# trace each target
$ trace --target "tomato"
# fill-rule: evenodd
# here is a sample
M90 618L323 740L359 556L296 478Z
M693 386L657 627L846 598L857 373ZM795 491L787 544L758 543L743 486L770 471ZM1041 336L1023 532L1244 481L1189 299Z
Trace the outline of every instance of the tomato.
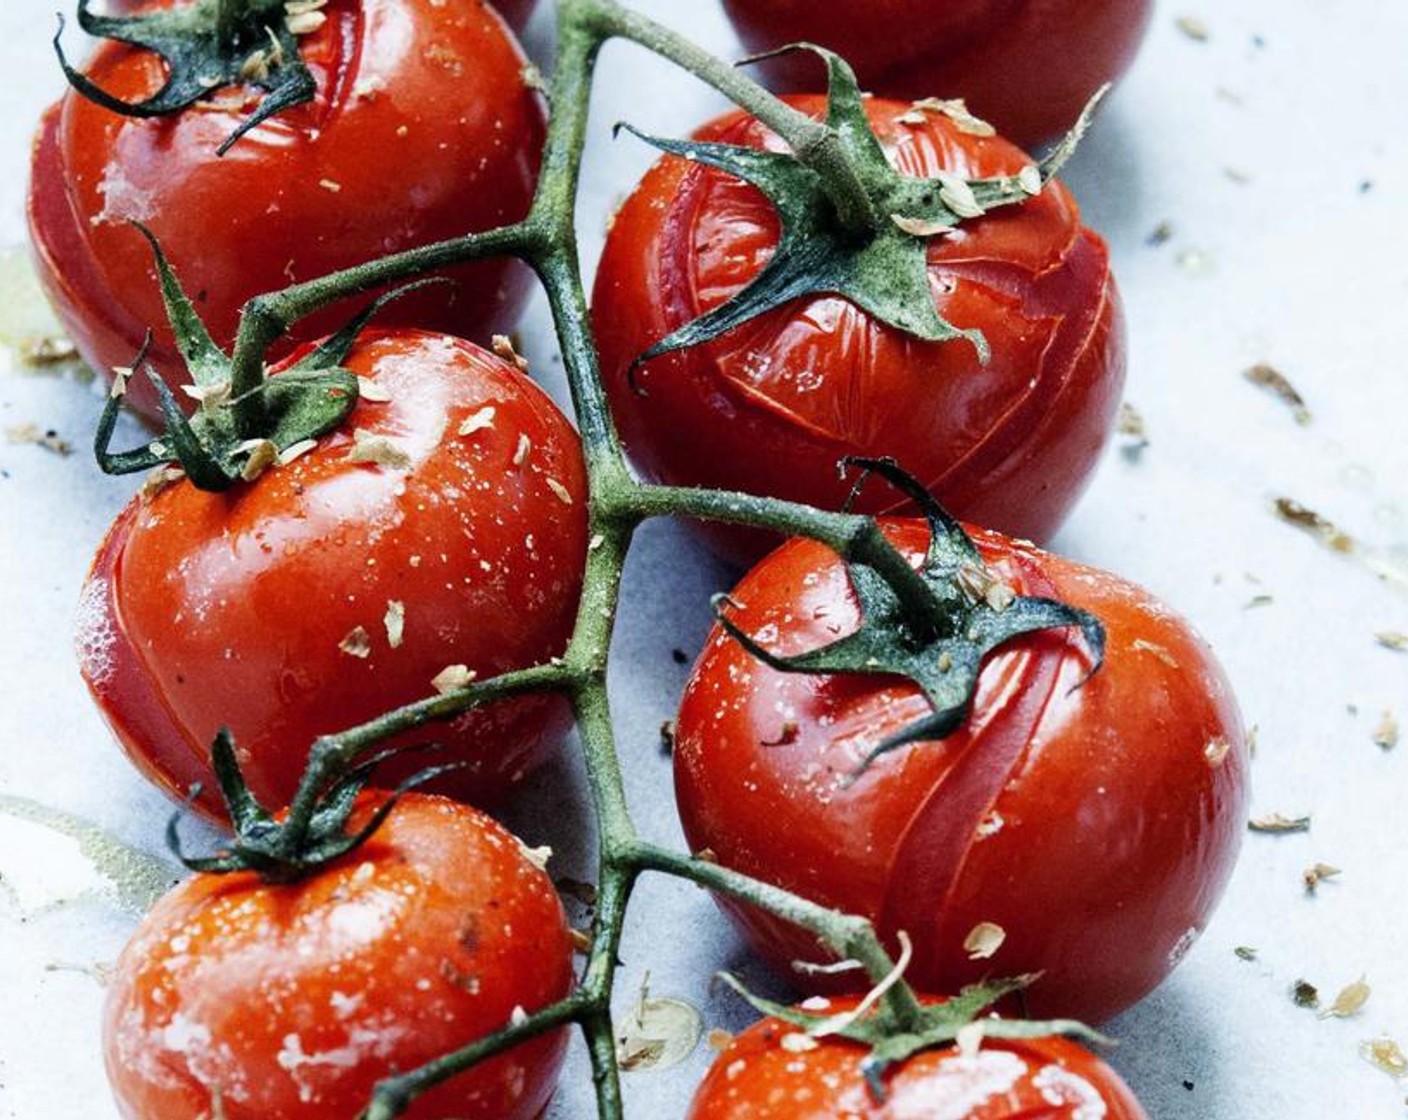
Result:
M139 219L155 232L219 344L232 341L241 305L249 298L393 252L519 219L531 203L544 129L542 105L523 77L526 58L500 19L482 2L445 4L430 0L330 0L324 26L301 40L302 54L317 82L317 97L254 129L220 158L215 151L254 105L258 90L220 89L209 102L165 118L139 119L116 115L71 92L45 114L33 152L28 217L40 279L85 361L100 371L130 364L148 327L156 332L150 358L174 386L188 381L168 328L149 246L128 222ZM425 288L387 308L385 322L442 329L470 337L513 321L527 292L528 271L514 262L499 260L453 269L454 285ZM95 83L130 101L152 93L163 81L163 65L154 54L105 40L86 69ZM351 316L340 304L298 325L296 338L317 337ZM152 387L140 378L132 384L131 404L150 418L158 416Z
M1071 127L1085 104L1102 85L1121 76L1132 62L1152 17L1153 0L954 0L938 5L929 0L725 0L724 6L748 51L761 52L803 40L842 51L857 71L864 88L894 98L964 97L972 110L1017 143L1028 146L1053 138ZM822 67L804 54L793 53L762 61L761 72L774 87L793 91L822 88Z
M364 845L293 884L273 885L249 871L196 875L165 896L149 914L117 962L107 994L104 1039L107 1072L126 1120L198 1120L216 1115L235 1120L341 1120L360 1114L378 1078L406 1071L507 1025L516 1008L533 1011L567 996L572 986L572 944L562 908L548 875L527 858L515 838L485 815L444 799L410 793ZM531 1040L429 1091L405 1115L410 1120L440 1118L530 1120L546 1105L564 1055L567 1037L559 1032Z
M82 673L119 741L146 775L178 798L196 781L205 784L204 810L215 814L209 760L210 743L221 725L231 728L250 787L267 805L284 805L295 788L314 737L371 719L389 708L434 694L431 682L449 665L462 665L484 677L546 661L564 650L574 618L586 548L585 475L578 437L548 397L512 365L464 341L421 331L366 332L343 364L371 381L345 425L303 456L224 493L208 494L183 481L132 501L119 515L98 552L82 596L79 644ZM441 743L445 760L467 763L435 787L472 800L494 800L545 756L568 724L567 704L556 696L526 696L401 735L393 744ZM428 764L416 753L380 771L382 785Z
M764 1019L733 1039L716 1060L697 1091L686 1120L913 1120L941 1117L945 1120L1148 1120L1144 1111L1115 1072L1094 1055L1060 1036L1021 1040L985 1039L977 1053L965 1057L952 1047L919 1052L885 1075L885 1101L876 1100L860 1071L866 1048L836 1036L819 1038L814 1049L789 1048L784 1040L799 1033L796 1027L775 1018ZM834 1014L854 1006L854 1000L808 1001L811 1014Z
M871 748L930 711L918 688L902 678L781 674L753 659L720 629L709 640L686 687L676 729L675 774L680 815L691 847L711 850L722 864L871 920L891 944L906 930L916 947L908 978L923 990L948 990L990 976L1042 973L1027 993L1033 1014L1100 1022L1140 999L1175 966L1206 924L1232 868L1245 820L1247 747L1235 700L1210 651L1175 614L1124 580L985 531L974 539L993 573L1019 594L1057 599L1095 614L1107 631L1104 664L1086 681L1090 664L1078 633L1052 629L1016 638L993 653L982 668L971 715L948 739L894 749L852 780ZM855 599L840 561L820 544L793 540L754 567L732 594L731 621L770 650L784 656L823 646L856 627ZM818 958L815 939L758 911L730 907L741 930L764 956L795 978L789 962ZM921 522L895 521L886 532L917 563L928 537Z
M765 267L780 234L774 209L761 193L735 177L669 156L654 166L614 219L596 281L593 311L607 386L626 447L642 473L661 481L738 489L838 508L849 490L835 469L842 455L893 456L958 516L1038 541L1054 532L1082 490L1109 434L1122 387L1125 363L1123 320L1105 245L1081 223L1073 198L1057 183L1023 204L963 223L955 234L931 240L928 255L938 311L958 328L981 328L993 354L983 369L967 341L921 342L880 323L840 296L812 296L763 315L711 343L654 358L631 375L631 365L650 345L737 293ZM909 106L873 99L866 104L871 124L901 171L921 177L946 169L973 177L1014 174L1029 161L1005 141L966 136L941 114L928 114L919 126L899 121ZM757 121L735 112L700 129L700 138L749 146L781 147ZM757 558L762 538L715 530L709 539L735 560ZM880 514L896 507L879 491L865 497L860 508ZM801 97L797 106L820 115L821 100Z

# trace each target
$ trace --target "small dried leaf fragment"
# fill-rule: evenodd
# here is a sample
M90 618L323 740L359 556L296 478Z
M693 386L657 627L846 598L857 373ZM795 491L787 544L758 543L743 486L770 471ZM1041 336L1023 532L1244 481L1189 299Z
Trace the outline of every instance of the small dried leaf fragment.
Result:
M1376 640L1380 646L1398 652L1408 652L1408 634L1397 631L1381 631L1375 634Z
M1274 812L1250 819L1247 825L1252 832L1271 834L1301 833L1309 831L1311 823L1311 816L1289 817L1279 812Z
M400 647L404 638L405 606L403 601L389 599L383 621L387 636L389 645L393 650Z
M890 214L891 221L903 232L917 237L930 237L939 236L954 232L954 226L939 221L907 216L900 214Z
M469 415L458 427L457 434L461 437L467 437L480 431L493 428L497 408L493 405L486 405Z
M960 133L982 137L991 137L997 135L994 126L973 114L962 98L946 99L930 97L913 102L909 110L899 118L901 123L921 125L925 122L925 113L936 113L947 117Z
M55 429L43 429L33 421L5 427L6 441L13 444L34 444L61 456L66 457L72 453L72 445L67 441L59 437Z
M1295 421L1302 426L1307 425L1311 422L1312 416L1303 397L1280 371L1266 363L1258 363L1244 371L1244 377L1252 384L1267 390L1291 408Z
M782 1049L795 1054L817 1049L819 1045L816 1039L800 1031L792 1031L785 1034L780 1038L779 1043Z
M1000 925L984 921L975 925L964 940L963 947L970 960L989 959L996 953L1006 939L1006 932Z
M722 1052L730 1046L734 1038L733 1034L723 1029L715 1028L708 1031L706 1038L707 1045L716 1052Z
M358 376L358 397L360 401L371 403L388 403L392 398L388 389L375 379Z
M537 847L531 847L518 840L520 852L527 861L540 871L546 872L550 860L554 853L551 845L544 845Z
M1339 553L1352 553L1355 548L1354 540L1326 518L1293 499L1282 497L1275 500L1274 507L1277 516L1287 523L1303 529L1315 536L1326 548Z
M1388 1036L1366 1041L1361 1047L1361 1055L1377 1068L1395 1078L1408 1077L1408 1058L1395 1040Z
M1222 766L1231 750L1231 741L1223 737L1217 737L1205 743L1204 752L1208 764L1211 768L1216 769Z
M1175 22L1177 27L1186 37L1197 42L1207 42L1210 38L1210 30L1208 26L1201 18L1191 15L1178 16Z
M1392 711L1386 709L1382 715L1372 734L1372 741L1384 750L1390 750L1397 745L1400 735L1400 727L1397 719Z
M339 650L351 656L361 659L369 658L372 649L370 636L366 629L359 625L347 634L338 645Z
M1258 958L1258 949L1248 946L1238 946L1234 948L1234 954L1241 960L1248 962L1255 962Z
M455 664L444 667L432 680L431 685L440 695L458 691L469 686L477 675L475 671L471 670L464 664Z
M1317 862L1303 872L1303 881L1307 891L1313 894L1321 882L1337 877L1342 873L1340 868L1321 862Z
M704 1033L702 1016L693 1006L679 999L649 997L647 988L643 986L638 1002L623 1018L617 1040L617 1057L620 1068L627 1072L651 1069L666 1069L681 1063L693 1053Z
M279 462L279 449L273 441L266 439L255 439L243 442L235 451L247 454L247 458L241 470L241 478L247 482L254 482L271 466Z
M411 463L411 456L401 445L388 437L376 435L358 427L353 434L353 445L348 454L348 460L354 463L365 463L400 469L408 468Z
M1298 979L1293 985L1291 991L1291 997L1296 1006L1311 1009L1319 1008L1319 995L1317 987L1302 979Z
M1363 976L1340 990L1331 1005L1320 1012L1319 1018L1346 1018L1357 1014L1366 1004L1371 994L1371 989Z
M569 506L573 504L573 498L571 493L566 486L555 478L548 476L545 480L546 484L556 498L564 504Z
M1137 638L1131 644L1131 648L1150 654L1169 667L1175 669L1179 667L1178 662L1166 648L1142 638Z
M520 371L525 373L529 372L529 362L518 352L513 340L509 335L497 334L492 337L492 349L497 356L513 365Z

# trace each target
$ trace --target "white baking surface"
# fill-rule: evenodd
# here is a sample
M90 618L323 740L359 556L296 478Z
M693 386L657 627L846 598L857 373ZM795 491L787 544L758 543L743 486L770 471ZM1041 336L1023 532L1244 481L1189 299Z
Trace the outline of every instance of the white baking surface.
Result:
M1407 355L1408 351L1408 6L1376 0L1253 0L1160 5L1146 49L1068 174L1091 222L1109 238L1130 318L1129 398L1146 418L1151 443L1135 461L1113 450L1056 547L1146 583L1191 618L1219 651L1258 735L1253 811L1313 815L1307 835L1247 836L1240 865L1217 918L1171 980L1108 1029L1122 1042L1111 1058L1158 1120L1303 1120L1402 1117L1407 1090L1359 1056L1364 1041L1387 1034L1408 1045L1408 744L1384 751L1370 737L1385 708L1408 718L1408 656L1378 646L1376 631L1408 630ZM169 805L142 783L117 752L78 680L71 643L77 590L100 533L136 483L103 478L83 453L101 398L92 386L19 368L0 354L0 426L36 422L81 447L72 457L0 441L0 877L0 1118L112 1120L97 1044L101 965L119 952L150 874L115 888L72 836L36 821L36 805L94 824L87 851L103 837L158 856ZM678 843L666 761L656 739L685 675L670 650L696 651L707 628L707 595L728 578L676 528L653 524L642 533L628 575L613 677L625 771L643 830ZM727 966L766 984L701 891L651 879L638 891L623 952L621 1007L648 969L652 991L700 1005L709 1025L736 1029L750 1017L733 999L710 992L710 973ZM682 133L720 107L718 98L631 47L612 46L603 59L582 201L584 258L595 261L604 214L649 160L636 140L610 141L607 126L622 116L654 131ZM48 47L54 0L6 0L0 21L0 246L20 245L29 132L60 84ZM525 789L511 821L529 842L558 848L558 872L590 876L578 767L566 760ZM711 1054L703 1044L681 1067L625 1076L635 1117L678 1117ZM1367 560L1337 557L1268 511L1282 494L1323 512L1366 546ZM727 55L738 51L717 5L695 0L639 0L640 6ZM1304 977L1326 997L1363 975L1373 988L1365 1009L1349 1020L1321 1020L1290 1002L1289 987ZM1275 363L1303 392L1315 417L1308 427L1240 375L1256 361ZM576 1050L550 1116L592 1116L585 1062ZM558 367L541 300L522 324L528 352L550 383ZM1343 876L1307 896L1300 873L1317 860L1343 868ZM533 24L529 47L542 59L551 40L547 14ZM1174 25L1182 15L1201 16L1211 37L1197 42ZM0 286L1 321L14 319L13 267ZM1173 236L1157 247L1146 238L1166 220ZM1234 956L1234 946L1256 947L1255 963Z

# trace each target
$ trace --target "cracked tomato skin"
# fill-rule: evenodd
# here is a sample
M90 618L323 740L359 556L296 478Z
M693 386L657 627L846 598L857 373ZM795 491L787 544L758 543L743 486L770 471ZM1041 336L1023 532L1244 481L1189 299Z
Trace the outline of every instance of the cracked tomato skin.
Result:
M870 748L930 710L916 687L900 678L782 674L759 663L716 627L683 694L674 755L678 809L692 849L710 848L721 864L873 921L892 948L903 930L915 943L908 979L925 990L950 991L988 977L1043 973L1026 993L1032 1015L1101 1022L1134 1003L1163 979L1202 931L1230 875L1244 826L1248 761L1244 731L1228 682L1207 647L1181 619L1140 589L1114 576L980 530L974 539L993 572L1020 594L1053 597L1095 614L1107 629L1106 661L1094 676L1077 632L1054 630L1021 636L992 654L983 666L971 717L946 740L897 748L851 781ZM730 616L745 631L782 656L814 649L855 628L854 596L838 559L821 544L793 540L762 561L730 594L740 605ZM757 950L788 976L793 961L819 959L815 939L765 913L722 903ZM888 521L888 536L918 564L928 538L924 522ZM981 922L1000 926L1006 937L990 958L970 959L963 942Z
M351 1120L366 1105L377 1079L410 1069L505 1026L516 1009L537 1010L567 996L573 984L571 940L561 904L546 873L528 859L516 838L484 814L442 798L409 793L366 844L292 884L269 884L251 872L195 876L166 895L143 922L116 964L104 1009L104 1045L108 1076L124 1120ZM562 1030L529 1041L431 1090L405 1112L406 1120L532 1120L546 1105L562 1062L568 1037ZM369 795L357 813L367 814L376 795Z
M221 726L231 729L249 787L271 807L289 802L315 736L349 727L433 693L432 680L449 665L465 665L483 678L546 661L565 650L577 606L586 547L585 473L578 436L548 396L509 363L462 340L417 330L367 331L343 364L378 387L385 403L362 397L343 426L295 461L221 494L202 492L184 480L132 501L117 518L100 548L82 594L78 643L82 674L119 741L144 774L177 799L200 781L204 813L220 816L209 764L210 743ZM416 753L382 764L377 781L386 786L432 763L464 762L430 787L473 802L494 802L552 751L570 722L566 702L555 696L532 694L397 735L391 745L440 744L439 754ZM350 454L359 443L374 450L378 443L404 460L356 462Z
M650 346L741 290L764 268L779 238L775 210L757 189L716 170L667 156L653 167L613 220L595 285L593 311L604 375L622 436L637 467L656 480L743 490L838 509L850 489L835 470L843 455L893 456L957 516L1040 542L1055 532L1087 482L1111 430L1126 370L1123 318L1106 248L1099 237L1082 226L1073 197L1058 183L1023 204L963 223L955 234L930 240L929 267L938 312L958 327L982 329L993 353L983 368L968 341L921 342L877 321L835 295L807 297L759 317L711 343L653 359L630 377L632 362ZM866 111L877 134L903 173L928 176L945 169L975 177L1015 173L1029 161L1008 142L963 135L947 118L930 113L918 127L897 121L909 106L871 98ZM780 143L754 119L737 113L718 119L695 134L707 140L778 149ZM711 529L706 538L733 561L752 562L774 540L748 530ZM878 489L863 496L858 509L882 514L905 508ZM794 98L793 104L820 116L822 98Z
M966 1057L952 1047L922 1051L885 1074L886 1101L876 1102L860 1070L866 1051L862 1046L834 1036L818 1039L816 1047L799 1052L781 1042L798 1028L768 1017L734 1038L715 1061L697 1091L685 1120L915 1120L938 1117L948 1120L1149 1120L1145 1112L1117 1074L1100 1059L1073 1042L1057 1036L1023 1040L985 1039L977 1053ZM810 1014L836 1014L854 1007L855 999L842 998L807 1004Z
M317 81L317 97L257 127L220 158L215 151L255 102L242 88L217 90L212 101L165 118L139 119L117 115L70 92L45 113L33 149L27 216L40 280L86 363L104 374L131 363L149 327L155 334L149 357L173 387L188 381L165 316L150 247L129 222L138 219L155 233L218 344L230 345L245 300L397 251L514 221L528 212L545 128L541 100L523 81L526 58L499 16L481 0L443 4L428 0L330 0L325 25L301 40L305 60ZM528 289L529 271L515 262L497 259L447 271L454 283L416 291L385 309L380 320L476 337L515 321ZM85 68L91 78L113 94L132 101L156 91L165 71L155 55L105 40ZM293 341L329 334L366 301L364 297L319 312L294 327ZM150 420L158 417L154 391L144 378L134 378L128 402Z
M1027 147L1056 137L1072 127L1087 101L1103 85L1120 77L1133 61L1153 14L1152 0L948 0L940 4L928 0L725 0L724 6L747 50L758 53L803 40L840 51L855 68L863 88L883 96L904 99L964 97L972 111L993 123L1002 134ZM824 89L823 65L804 51L762 60L758 65L770 86L789 91Z

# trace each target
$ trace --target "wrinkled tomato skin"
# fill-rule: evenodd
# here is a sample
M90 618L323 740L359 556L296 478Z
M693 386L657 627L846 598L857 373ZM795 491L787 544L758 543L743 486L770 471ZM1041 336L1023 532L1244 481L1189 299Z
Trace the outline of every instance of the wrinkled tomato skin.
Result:
M606 383L626 447L639 469L652 479L772 495L837 509L850 490L835 469L844 455L893 456L959 517L1040 542L1054 533L1082 491L1110 434L1125 374L1123 314L1103 241L1081 225L1075 201L1059 183L1018 207L995 212L929 244L930 272L940 313L959 327L982 329L993 353L985 368L968 342L923 343L881 324L838 296L808 298L768 313L709 344L656 358L630 374L634 359L666 335L736 293L761 270L778 242L774 209L755 188L703 166L666 156L654 166L614 219L596 281L593 310ZM964 135L939 115L916 127L896 121L907 106L871 99L866 112L900 169L911 175L931 175L942 168L979 177L1015 172L1028 162L1011 144ZM753 119L733 113L699 130L702 139L775 148L779 143ZM712 529L706 539L736 563L752 562L777 539L737 529ZM880 514L904 509L877 487L863 496L858 509ZM793 103L815 115L823 108L819 98L797 98Z
M255 103L240 88L217 91L211 102L159 119L121 117L70 92L45 113L33 148L28 217L38 276L83 358L99 372L130 364L149 327L155 334L149 357L174 387L189 382L167 323L150 248L130 223L138 219L155 233L218 344L230 345L245 300L397 251L510 222L528 212L545 128L541 100L523 83L524 55L496 12L478 0L456 3L330 0L324 27L302 39L303 55L318 84L316 99L254 129L219 158L215 151ZM455 282L414 292L384 310L381 322L441 329L472 338L513 323L526 296L530 274L514 261L498 260L457 267L446 274ZM165 71L153 54L108 41L98 47L86 71L97 84L128 101L155 91ZM367 300L363 297L327 308L299 324L276 352L334 330ZM149 419L158 416L154 391L144 378L134 378L128 402Z
M104 1011L106 1070L124 1120L271 1120L346 1120L361 1113L377 1079L412 1068L501 1028L519 1007L532 1012L568 995L573 984L570 934L549 876L526 859L516 838L476 810L439 798L411 794L365 845L294 884L270 885L251 872L196 876L169 892L146 918L116 964ZM568 1041L561 1031L531 1040L431 1090L406 1110L407 1120L531 1120L546 1106Z
M383 403L362 398L343 428L294 461L219 495L199 491L183 480L126 506L100 548L82 594L78 645L83 676L119 741L144 774L177 799L202 781L202 810L219 816L208 760L212 738L223 725L232 730L249 785L271 807L288 803L316 735L343 729L434 693L431 682L446 666L462 664L484 677L546 661L565 649L579 597L585 542L585 473L577 434L544 393L508 363L466 342L423 332L399 330L365 333L345 363L392 397ZM517 698L404 733L391 745L440 744L440 753L415 752L382 765L377 779L386 786L433 763L464 762L431 787L476 803L492 803L549 754L570 721L566 703L553 695ZM356 428L410 455L406 466L351 461ZM493 424L460 436L465 420L492 405ZM393 645L393 602L404 612L399 644ZM355 653L358 629L365 637L365 657Z
M850 781L872 746L930 710L914 686L897 678L781 674L762 665L716 629L685 690L677 728L675 775L681 821L692 849L709 848L724 865L872 920L893 947L901 930L915 941L909 980L927 990L952 990L985 977L1043 973L1027 994L1032 1015L1102 1022L1133 1003L1164 979L1205 926L1231 872L1245 820L1248 751L1235 699L1211 652L1183 621L1146 593L1116 577L982 531L975 538L988 564L1019 593L1057 598L1096 614L1107 630L1105 664L1093 675L1078 635L1051 630L1017 638L990 657L982 669L972 716L946 740L895 749ZM762 561L733 591L738 625L784 656L818 647L855 627L853 597L836 556L814 543L793 540ZM815 939L758 911L728 907L747 938L772 963L792 977L791 961L818 959ZM963 943L981 922L1000 926L1006 937L991 958L970 960ZM888 522L890 538L917 560L928 538L921 522Z
M978 1053L965 1057L950 1047L917 1053L885 1074L886 1101L876 1102L861 1072L865 1048L834 1036L818 1039L816 1047L798 1053L781 1042L798 1028L770 1017L734 1038L716 1060L697 1091L685 1120L904 1120L931 1117L958 1120L1146 1120L1147 1115L1119 1076L1097 1057L1067 1039L1052 1036L1027 1040L985 1039ZM841 998L807 1005L810 1014L838 1014L853 1007L855 999Z
M757 53L804 40L837 50L853 65L864 89L896 99L964 97L973 112L994 124L1002 134L1027 148L1058 136L1073 125L1087 101L1103 85L1120 77L1131 65L1152 18L1153 0L948 0L940 5L926 0L725 0L724 6L747 50ZM760 61L760 72L772 87L790 92L824 89L825 71L821 63L804 51Z

